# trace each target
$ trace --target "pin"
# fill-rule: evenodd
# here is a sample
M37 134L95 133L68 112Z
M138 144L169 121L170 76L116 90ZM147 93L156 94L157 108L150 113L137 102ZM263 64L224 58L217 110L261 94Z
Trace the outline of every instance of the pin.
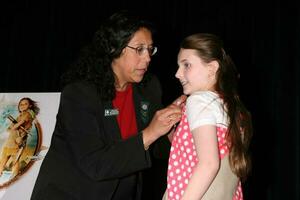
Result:
M114 116L119 115L119 110L117 109L105 109L104 114L104 116Z

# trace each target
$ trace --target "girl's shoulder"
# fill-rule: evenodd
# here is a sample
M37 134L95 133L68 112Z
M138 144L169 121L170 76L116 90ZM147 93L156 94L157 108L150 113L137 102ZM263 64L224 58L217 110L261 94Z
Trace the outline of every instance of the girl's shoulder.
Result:
M34 119L34 117L30 111L32 110L26 110L28 111L24 111L20 113L17 119L17 121L23 120L26 121L33 119Z
M218 94L214 92L208 91L199 91L190 95L187 99L187 104L192 103L192 104L195 103L209 104L214 102L216 101L217 103L220 98Z
M196 92L189 96L187 100L186 109L188 120L191 124L190 125L191 129L195 128L201 125L210 124L211 124L215 125L220 123L223 124L227 124L227 115L224 106L222 98L216 93L209 91L198 91L200 92Z

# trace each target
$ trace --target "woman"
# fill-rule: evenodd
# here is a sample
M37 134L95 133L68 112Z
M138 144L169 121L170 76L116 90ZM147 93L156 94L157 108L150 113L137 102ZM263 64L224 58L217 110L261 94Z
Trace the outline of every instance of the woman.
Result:
M121 12L113 15L105 22L96 33L92 44L84 50L82 55L74 65L76 70L71 71L64 76L66 86L62 92L55 130L52 137L50 148L43 162L31 198L32 200L41 199L83 199L96 200L140 199L141 191L141 170L151 167L151 162L148 148L156 140L167 133L175 123L179 121L181 114L181 110L179 106L184 99L178 99L178 105L173 104L164 109L158 110L161 106L161 92L159 82L155 77L150 75L144 78L152 57L158 49L153 45L151 26L147 23L125 12Z

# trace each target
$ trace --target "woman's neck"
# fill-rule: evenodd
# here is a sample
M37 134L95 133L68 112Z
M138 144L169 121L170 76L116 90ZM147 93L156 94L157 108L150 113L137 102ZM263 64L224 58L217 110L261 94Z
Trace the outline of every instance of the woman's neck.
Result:
M126 87L131 83L126 82L122 84L116 83L115 85L115 89L118 91L124 91L128 88Z

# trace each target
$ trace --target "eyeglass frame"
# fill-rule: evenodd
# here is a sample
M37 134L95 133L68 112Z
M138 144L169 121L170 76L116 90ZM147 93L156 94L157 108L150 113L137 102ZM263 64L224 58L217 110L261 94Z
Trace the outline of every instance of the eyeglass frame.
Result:
M137 55L142 56L144 53L147 48L147 50L149 55L152 56L156 54L157 53L157 49L159 49L155 46L148 47L142 46L134 47L127 45L125 46L131 49L135 50L136 54L139 54ZM152 50L152 54L151 52Z

